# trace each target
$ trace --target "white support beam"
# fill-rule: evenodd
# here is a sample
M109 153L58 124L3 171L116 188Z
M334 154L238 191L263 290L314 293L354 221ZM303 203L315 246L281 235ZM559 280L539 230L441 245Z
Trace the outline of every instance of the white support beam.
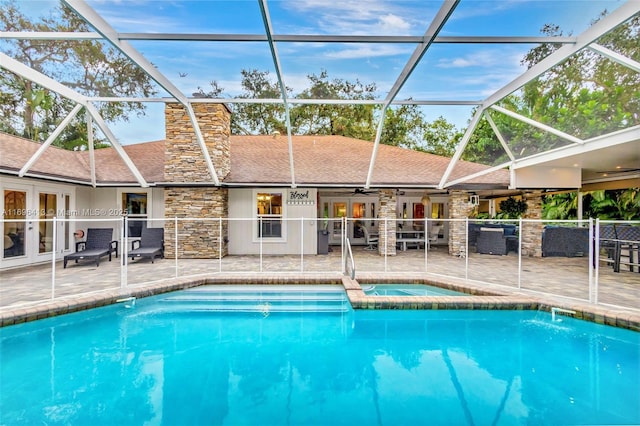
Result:
M515 157L512 152L501 133L497 126L488 113L485 111L483 115L490 125L494 133L498 139L501 145L507 154L511 161L515 161Z
M0 52L0 66L16 74L41 86L57 93L64 97L84 106L88 104L87 98L79 93L67 87L45 75Z
M631 69L636 72L640 72L640 63L632 59L622 55L612 50L598 44L594 43L589 45L589 49L601 55L622 65Z
M383 105L386 101L378 99L316 99L288 98L287 103L292 104L327 105ZM204 103L227 104L285 104L282 98L205 98L191 97L187 99L191 104ZM463 100L411 99L409 100L393 100L390 105L412 105L435 106L481 106L482 100ZM87 100L93 102L127 102L156 103L177 102L176 98L166 98L168 97L154 98L118 97L88 97Z
M60 134L83 107L81 104L77 104L72 110L65 118L56 128L49 136L46 140L23 166L20 170L18 176L23 177L26 173Z
M90 173L91 179L91 185L95 188L97 185L96 171L96 167L94 151L94 142L93 121L90 113L87 109L86 112L87 138L89 153Z
M197 118L186 96L168 79L140 53L127 42L119 39L118 34L110 25L83 0L61 0L68 6L84 19L92 26L108 41L137 65L172 96L185 107L187 113L194 128L196 138L203 154L209 172L216 186L220 185L219 180L198 124Z
M429 26L423 37L423 41L416 48L409 59L404 68L387 94L385 101L385 106L390 105L391 101L395 98L407 80L437 36L449 17L453 12L460 0L445 0L441 7Z
M98 111L93 104L87 104L87 110L96 124L111 143L111 144L125 164L135 177L139 184L143 187L148 187L148 184L142 175L111 131L104 120L103 120ZM93 156L92 150L93 148L91 143L89 147L90 152L90 156Z
M459 160L471 137L481 118L484 111L480 108L478 108L464 134L461 140L442 177L438 185L438 189L443 189L456 164Z
M463 183L481 176L501 170L511 166L513 162L509 161L489 168L463 177L446 183L443 187L444 188L450 187L458 184Z
M316 34L272 34L273 42L314 43L351 43L384 44L388 43L399 44L419 44L425 40L422 36L361 35ZM118 33L116 37L120 40L165 41L195 41L218 42L264 42L268 40L267 36L260 34L222 34L200 33ZM553 36L549 37L541 36L438 36L432 42L438 44L540 44L544 43L563 44L572 44L576 42L576 37ZM52 32L20 31L0 31L0 39L29 40L100 40L104 38L97 32Z
M640 11L640 1L628 1L617 8L610 14L604 17L589 28L577 37L575 44L565 45L552 53L509 83L497 91L486 99L483 104L485 108L496 103L516 90L539 76L554 66L558 64L596 40L617 26L625 22Z
M290 169L291 188L296 188L292 138L290 119L290 107L288 102L288 98L284 81L279 57L276 44L273 39L273 30L269 12L266 0L260 0L260 8L268 42L277 77L280 90L285 109L285 123L287 131L288 149Z
M583 144L577 145L572 145L561 147L541 153L532 155L518 160L512 166L516 169L533 166L568 157L602 149L614 147L618 145L629 143L635 143L640 144L640 125L631 128L618 131L608 134L585 140Z
M513 118L517 120L525 123L555 135L561 138L576 144L581 144L585 142L581 139L576 137L534 120L523 116L519 114L504 108L493 104L490 108Z
M372 153L369 165L369 167L364 188L367 189L370 187L377 157L382 132L384 124L385 114L386 116L387 107L384 105L381 111L381 116L377 127L375 141L373 145Z
M382 108L380 120L377 130L373 149L365 184L365 189L370 187L383 128L386 112L389 106L395 98L430 46L458 4L460 0L445 0L423 36L423 40L416 48L409 59L392 87L387 94Z

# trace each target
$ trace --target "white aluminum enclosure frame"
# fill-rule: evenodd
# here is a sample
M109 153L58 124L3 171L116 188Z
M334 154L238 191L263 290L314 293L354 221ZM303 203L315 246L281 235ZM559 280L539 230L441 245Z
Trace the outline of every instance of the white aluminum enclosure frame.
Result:
M481 118L486 118L511 161L489 169L481 175L500 168L508 167L512 170L582 152L640 140L640 131L637 127L590 139L582 140L503 109L495 104L576 53L586 48L636 72L640 72L640 63L596 44L600 37L640 13L640 1L628 0L579 35L570 37L440 36L439 32L451 17L461 0L444 0L423 36L274 34L268 7L268 0L258 0L265 34L225 34L125 33L118 33L108 22L83 0L61 0L87 22L96 31L79 33L59 32L0 32L0 39L85 40L103 40L119 50L153 79L170 96L154 98L87 97L0 53L0 66L72 100L86 109L88 121L93 121L99 127L135 177L140 186L147 187L147 183L97 112L92 102L177 102L183 105L192 124L214 186L222 186L203 139L192 105L196 103L271 103L284 105L289 147L290 186L295 189L295 160L291 138L289 111L291 104L357 104L380 105L382 112L377 129L366 179L361 186L369 189L376 164L377 152L384 124L384 112L392 105L464 105L477 106L476 112L437 187L443 189L474 178L477 174L451 180L451 175ZM289 99L286 92L286 84L278 50L278 43L306 43L375 43L414 44L416 48L384 98L379 100L304 99ZM162 41L231 42L262 42L267 44L281 90L281 97L276 99L206 98L192 98L182 93L170 79L162 73L137 50L129 44L128 40ZM421 99L401 100L395 99L405 83L433 44L461 44L488 43L546 43L563 44L560 48L485 99L473 101L461 101L449 99ZM570 142L569 146L516 159L487 113L489 108L562 137ZM79 110L77 106L64 121L52 133L38 151L20 170L20 176L27 175L29 169ZM95 179L95 164L92 164L92 184L100 186ZM92 149L89 157L94 161Z

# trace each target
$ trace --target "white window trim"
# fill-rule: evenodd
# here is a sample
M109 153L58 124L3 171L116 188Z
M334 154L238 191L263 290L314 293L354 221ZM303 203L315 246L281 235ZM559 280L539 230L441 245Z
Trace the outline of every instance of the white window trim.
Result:
M261 189L253 189L251 202L253 222L252 229L252 241L255 243L263 242L261 243L283 243L287 241L287 235L288 223L286 219L287 215L287 202L286 204L287 190L280 188L263 188ZM282 197L282 211L281 218L282 222L281 237L263 237L262 239L258 237L259 216L257 212L257 197L258 193L279 193Z
M139 188L118 188L117 193L117 205L119 209L123 214L126 213L125 207L122 203L122 195L125 193L146 193L147 197L147 209L145 215L148 220L152 218L153 214L152 210L153 208L152 193L151 189ZM127 215L127 216L132 218L141 217L137 215Z

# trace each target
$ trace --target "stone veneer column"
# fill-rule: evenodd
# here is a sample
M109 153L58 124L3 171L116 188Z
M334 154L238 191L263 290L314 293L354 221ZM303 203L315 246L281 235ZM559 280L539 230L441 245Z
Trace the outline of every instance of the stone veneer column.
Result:
M542 257L542 232L544 227L541 222L524 222L521 231L522 239L522 256ZM534 191L529 193L525 193L523 197L527 205L527 211L523 214L523 219L531 219L540 220L542 216L542 191Z
M397 207L396 198L396 194L394 190L380 190L378 193L379 198L378 229L379 236L378 251L380 255L385 255L384 250L387 246L387 255L396 256L396 225L397 217L396 213ZM385 230L385 218L386 220L386 233Z
M213 186L213 179L209 172L203 153L197 141L194 129L183 105L176 103L167 103L165 107L165 119L166 131L164 172L167 185L164 192L165 196L165 257L175 257L175 228L173 218L228 218L228 189ZM230 172L230 112L223 104L192 104L206 146L218 177L221 181ZM222 234L218 221L186 220L178 220L178 257L183 258L212 258L228 255L228 222L222 221ZM169 183L178 183L183 185L173 187ZM198 186L187 186L192 183L199 184ZM203 186L202 182L211 184Z
M228 255L228 221L223 219L221 230L219 221L213 220L180 220L180 218L228 218L228 190L224 188L210 187L205 188L183 187L167 187L164 192L165 196L165 216L167 220L165 224L165 256L170 258L175 256L175 223L173 218L178 217L178 258L215 258Z
M448 206L449 210L449 217L452 219L463 219L468 218L470 214L474 211L474 206L469 205L469 193L462 191L452 191L449 196ZM449 255L458 255L466 250L467 229L465 221L451 221L449 224L448 246L449 246Z

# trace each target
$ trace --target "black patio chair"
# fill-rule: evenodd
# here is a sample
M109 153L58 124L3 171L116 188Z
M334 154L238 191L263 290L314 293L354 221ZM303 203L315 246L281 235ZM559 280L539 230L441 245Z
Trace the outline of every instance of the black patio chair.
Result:
M86 235L86 241L76 242L76 252L65 256L63 263L65 269L69 260L74 260L76 264L80 260L95 260L97 266L99 266L100 258L108 255L111 262L113 252L118 258L118 242L112 239L113 233L113 228L88 228Z
M164 258L164 228L142 228L141 239L132 242L132 250L127 254L132 260L136 258L150 258L153 264L155 257Z
M640 226L622 225L616 225L615 229L619 246L617 253L617 265L613 266L615 271L619 273L621 265L627 265L632 273L636 267L640 273Z
M617 240L616 227L612 224L600 225L599 231L600 239L600 245L597 257L605 263L610 264L613 268L614 272L619 272L619 259L620 245ZM606 258L599 255L601 254L606 254Z

